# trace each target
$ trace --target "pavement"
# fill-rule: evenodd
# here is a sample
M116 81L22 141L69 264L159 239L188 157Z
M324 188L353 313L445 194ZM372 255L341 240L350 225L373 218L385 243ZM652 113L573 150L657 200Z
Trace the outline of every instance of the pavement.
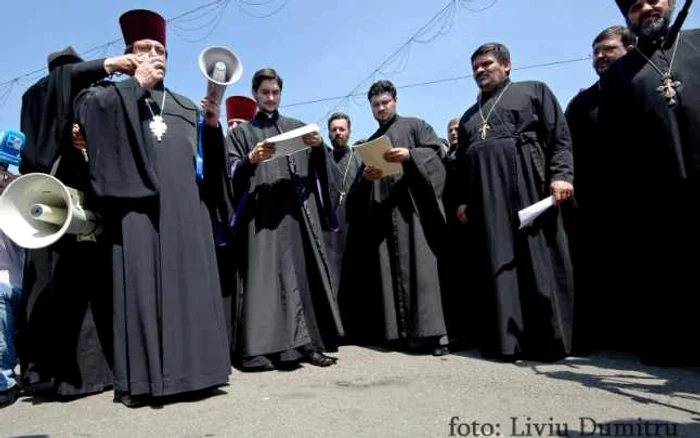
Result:
M700 438L700 368L659 368L642 366L636 356L612 352L597 352L587 358L571 358L552 364L529 362L501 363L483 359L475 350L442 357L410 355L403 353L349 346L340 348L338 364L329 368L306 366L291 372L242 373L233 369L229 385L214 395L203 399L131 409L113 401L113 394L108 392L61 403L40 397L23 397L10 407L0 410L0 437L400 437L498 436L503 437L578 436L598 437L677 436Z

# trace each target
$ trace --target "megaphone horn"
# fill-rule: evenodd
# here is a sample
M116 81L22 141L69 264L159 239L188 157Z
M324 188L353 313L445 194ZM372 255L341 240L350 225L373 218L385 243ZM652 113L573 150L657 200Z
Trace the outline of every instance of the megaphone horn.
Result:
M199 68L208 81L207 94L218 106L220 104L226 87L238 81L242 77L243 69L240 60L235 53L224 47L216 46L205 48L199 55Z
M65 234L77 235L77 240L93 240L101 231L99 218L93 213L83 208L83 193L67 186L53 176L40 173L31 173L19 177L9 184L0 198L0 229L12 240L21 247L33 249L46 247L56 242Z

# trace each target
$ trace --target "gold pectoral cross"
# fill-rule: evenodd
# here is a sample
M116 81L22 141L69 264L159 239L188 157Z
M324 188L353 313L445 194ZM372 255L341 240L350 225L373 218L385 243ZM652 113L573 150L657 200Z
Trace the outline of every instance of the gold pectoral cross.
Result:
M485 140L487 135L487 131L491 129L490 125L485 121L483 122L482 122L480 130L480 136L482 140Z
M676 98L677 94L676 88L681 85L681 81L674 80L670 72L662 74L662 86L657 87L657 91L666 99L669 106L673 106L676 102Z

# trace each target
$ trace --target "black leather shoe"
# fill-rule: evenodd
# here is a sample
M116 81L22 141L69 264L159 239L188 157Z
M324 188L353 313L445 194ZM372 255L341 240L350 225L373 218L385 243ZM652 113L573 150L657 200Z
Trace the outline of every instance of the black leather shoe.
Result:
M0 408L3 408L12 405L17 399L19 392L19 387L16 385L6 390L0 392Z
M126 393L119 393L115 395L116 400L123 404L125 406L131 408L137 408L145 406L149 403L150 395L146 395L132 396Z
M432 355L435 356L442 356L447 355L451 352L447 346L438 346L433 349Z
M322 367L327 367L332 365L336 363L337 359L324 355L318 352L313 352L308 355L308 359L309 363L315 366Z

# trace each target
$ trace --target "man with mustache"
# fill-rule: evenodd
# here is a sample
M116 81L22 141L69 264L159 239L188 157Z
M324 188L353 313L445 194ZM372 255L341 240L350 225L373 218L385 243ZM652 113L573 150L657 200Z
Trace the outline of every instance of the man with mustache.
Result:
M342 261L347 239L347 226L345 220L345 212L347 193L353 182L362 163L361 158L349 147L348 142L351 135L351 121L347 114L338 112L331 115L328 121L329 138L332 145L332 160L334 165L331 169L330 182L335 187L334 192L338 194L331 200L332 204L331 208L337 219L337 225L324 233L325 238L328 249L328 253L331 269L335 272L334 278L341 279Z
M441 205L445 177L442 143L431 126L421 119L401 116L397 113L398 102L396 88L390 81L382 80L371 85L367 95L378 129L369 137L368 142L386 135L393 147L384 152L383 157L385 161L402 164L402 174L383 175L382 170L369 166L363 166L362 175L351 189L347 209L350 238L346 255L352 261L349 265L361 273L349 280L355 280L354 300L362 320L360 325L348 329L364 340L384 342L395 348L431 352L436 356L448 355L447 330L443 309L443 293L439 265L444 249L445 218Z
M490 42L478 48L471 57L474 78L481 91L477 103L467 110L460 121L456 161L458 167L457 216L461 223L470 223L475 264L473 270L476 287L473 291L480 301L477 314L483 317L481 347L484 356L510 361L526 358L547 361L560 359L571 352L573 301L573 276L567 241L558 208L550 208L528 227L519 230L517 211L552 195L557 205L571 198L573 191L573 166L571 137L563 112L551 90L542 82L513 82L509 79L511 68L510 53L504 45Z
M596 270L605 269L609 264L601 263L602 256L599 246L603 244L604 233L609 230L605 221L604 210L600 208L600 200L605 198L606 180L600 175L601 149L597 119L601 93L600 80L571 99L566 111L567 121L572 135L574 160L576 164L576 200L561 210L569 236L576 274L576 313L574 331L574 349L577 354L586 354L591 342L597 345L604 341L607 346L617 345L612 339L614 334L620 334L620 330L610 334L609 324L622 319L612 314L618 306L610 305L613 300L611 295L619 296L619 291L612 292L605 298L597 293L602 290L599 284L589 287L594 265ZM611 64L632 49L635 39L631 32L624 26L610 26L595 37L592 45L593 67L599 77L603 75ZM597 320L595 325L588 325L591 310L588 305L598 304L605 301L607 306L598 306L596 312Z
M697 304L697 267L700 263L697 203L700 193L698 182L700 160L700 29L681 31L670 25L676 0L615 0L631 30L637 37L637 44L629 54L611 65L601 81L602 93L599 121L604 143L608 181L609 216L618 220L610 225L618 231L606 250L616 261L616 277L626 290L635 290L634 299L630 299L626 312L635 316L638 322L631 327L644 363L669 366L682 365L697 362L697 329L693 322Z
M234 364L243 371L292 370L304 362L321 367L333 366L338 360L322 353L337 350L339 338L343 333L337 302L337 282L330 268L322 234L334 225L330 208L333 195L328 182L332 164L319 132L313 132L277 145L266 140L304 126L302 121L280 114L283 86L283 78L273 68L263 68L253 74L251 91L259 109L250 122L229 131L229 155L232 165L232 202L234 206L232 248L238 254L235 267L240 278L235 295L233 350ZM297 151L284 153L284 149Z
M96 209L102 216L104 231L98 238L107 245L111 258L110 274L113 303L113 365L115 398L130 408L163 401L163 397L206 392L226 384L231 370L226 325L215 256L212 221L228 215L219 211L225 200L223 193L228 183L224 139L219 122L219 105L204 97L200 106L165 86L167 67L165 19L155 12L137 9L125 12L119 20L127 52L136 55L138 63L130 78L117 82L106 81L82 91L75 99L75 113L84 134L89 160L90 189L95 198ZM194 165L202 155L203 170Z

